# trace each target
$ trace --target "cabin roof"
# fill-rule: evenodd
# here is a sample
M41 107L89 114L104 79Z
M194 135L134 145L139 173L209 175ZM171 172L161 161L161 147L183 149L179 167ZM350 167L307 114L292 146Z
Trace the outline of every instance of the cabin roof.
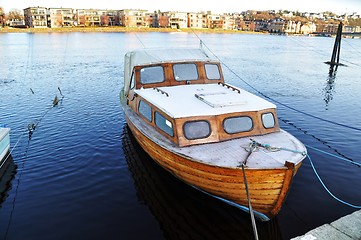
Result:
M135 50L127 53L126 58L131 58L130 65L131 70L135 66L166 62L187 61L208 61L213 60L201 49L187 49L177 48L175 49L145 49Z
M235 112L257 111L270 108L276 108L275 105L259 97L241 89L236 88L239 92L218 84L192 84L188 85L184 85L144 89L139 89L135 90L136 93L163 111L171 117L176 118L200 116L208 116L224 114Z

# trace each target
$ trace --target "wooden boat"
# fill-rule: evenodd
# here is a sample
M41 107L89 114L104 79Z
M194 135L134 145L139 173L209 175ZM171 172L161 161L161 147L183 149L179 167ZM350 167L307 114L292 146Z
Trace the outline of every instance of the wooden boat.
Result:
M242 89L226 84L219 61L212 59L201 49L143 49L126 53L124 61L124 87L121 93L121 103L128 125L139 144L158 164L184 182L214 197L245 210L249 208L246 187L247 183L251 202L255 215L262 220L269 220L279 212L289 190L293 179L305 156L306 148L300 141L279 127L275 105Z
M0 125L0 170L4 167L8 158L8 154L10 149L10 138L9 134L10 130L9 128L1 127Z
M164 169L158 166L140 146L132 135L128 126L124 125L121 137L122 142L122 146L129 170L132 176L136 190L138 199L141 204L147 206L154 217L158 222L166 239L205 239L209 240L216 239L237 239L241 237L243 239L253 239L252 225L249 220L248 216L239 211L235 211L234 207L222 203L218 200L210 197L184 184L169 174L165 174ZM257 230L259 239L282 239L280 228L277 218L273 219L263 224L257 226ZM199 223L201 219L202 224Z

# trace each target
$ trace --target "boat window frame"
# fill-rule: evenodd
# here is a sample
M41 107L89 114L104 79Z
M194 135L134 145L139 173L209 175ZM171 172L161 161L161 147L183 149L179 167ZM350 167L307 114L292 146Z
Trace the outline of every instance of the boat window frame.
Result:
M275 127L276 125L276 121L275 116L273 112L266 112L261 114L261 118L262 124L265 129L271 129ZM268 114L271 114L273 118L273 126L271 127L267 127L265 126L263 116Z
M184 122L182 127L183 135L187 140L192 140L205 139L211 136L212 132L212 129L210 121L209 121L205 119L200 119L202 120L192 120ZM208 126L209 131L207 135L203 137L189 138L187 136L185 129L186 124L190 123L194 123L195 122L205 122L209 125Z
M213 81L217 81L218 79L218 81L222 79L221 73L220 69L219 64L215 63L206 63L204 64L204 68L205 74L207 79ZM218 71L219 78L209 78L208 74L207 73L207 68L206 66L208 65L215 65L217 67Z
M156 64L158 65L143 66L139 68L139 83L143 85L154 84L164 83L166 81L165 72L164 66L160 64ZM149 68L162 68L162 74L163 80L161 81L143 82L142 81L142 70L146 69Z
M158 129L160 130L169 136L173 138L175 136L174 125L171 121L160 112L156 110L154 112L154 124L157 128ZM161 125L157 124L157 115L158 115L165 119L165 125L166 125L171 128L172 132L172 134L171 134L161 127ZM171 125L171 127L167 124L167 120Z
M182 62L178 63L174 63L172 66L173 76L175 81L179 82L186 81L186 82L191 81L196 81L200 79L200 75L199 71L198 66L196 63L192 62ZM191 65L195 66L196 74L197 74L197 78L195 79L177 79L175 67L181 65Z
M222 124L222 125L224 132L225 132L230 135L243 133L248 132L250 132L254 130L254 125L255 127L254 121L252 117L247 115L243 115L239 116L234 116L228 117L223 119ZM225 122L230 119L232 119L233 118L248 118L252 121L251 122L252 125L250 129L244 131L232 132L228 132L225 127Z
M139 100L138 105L138 112L140 115L141 116L150 122L150 123L153 122L153 110L150 104L149 105L146 101L142 100ZM141 103L142 103L149 107L150 111L150 116L146 116L147 115L143 114L144 113L140 111ZM149 119L148 117L149 117L151 118Z

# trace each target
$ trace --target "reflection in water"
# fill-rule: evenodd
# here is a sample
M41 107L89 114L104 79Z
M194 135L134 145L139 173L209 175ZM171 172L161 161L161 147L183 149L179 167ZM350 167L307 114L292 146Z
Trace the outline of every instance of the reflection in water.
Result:
M174 177L159 166L151 159L139 145L130 131L127 125L124 126L122 138L122 144L128 166L133 178L139 201L147 205L150 210L159 223L166 239L254 239L250 216L237 208L230 206L195 189L185 184ZM281 235L277 219L266 222L257 222L258 234L260 239L281 239Z
M328 106L330 102L333 98L334 89L334 85L336 77L336 71L332 72L330 71L327 79L325 88L323 89L324 95L324 100L326 104L326 111L328 108Z
M0 208L5 201L8 195L9 190L12 188L12 181L14 178L16 174L17 165L14 163L12 155L9 155L9 159L8 157L6 164L0 169Z

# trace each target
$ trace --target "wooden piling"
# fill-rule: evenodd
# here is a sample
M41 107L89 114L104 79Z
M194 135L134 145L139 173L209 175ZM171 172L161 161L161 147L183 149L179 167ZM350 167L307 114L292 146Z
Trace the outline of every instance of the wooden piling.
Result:
M340 22L337 33L336 37L332 54L331 61L324 62L330 65L330 74L332 74L335 70L336 72L339 65L344 65L341 63L339 63L340 56L341 42L342 32L343 24L344 23ZM334 69L335 65L337 67Z

